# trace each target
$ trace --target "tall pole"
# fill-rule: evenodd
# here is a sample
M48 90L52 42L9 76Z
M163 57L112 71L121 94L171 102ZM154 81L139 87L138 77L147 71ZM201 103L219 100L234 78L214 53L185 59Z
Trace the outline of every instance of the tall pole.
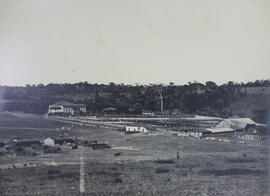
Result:
M96 99L97 91L96 88L92 96L92 101L94 105L96 101Z
M160 98L160 108L162 114L164 109L163 106L163 96L162 87L161 85L159 89L158 87L158 91Z

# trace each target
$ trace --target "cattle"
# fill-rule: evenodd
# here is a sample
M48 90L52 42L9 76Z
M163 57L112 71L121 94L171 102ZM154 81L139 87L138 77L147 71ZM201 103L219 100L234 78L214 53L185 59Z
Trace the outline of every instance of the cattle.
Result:
M121 155L121 152L116 152L118 153L114 153L114 157L117 157Z

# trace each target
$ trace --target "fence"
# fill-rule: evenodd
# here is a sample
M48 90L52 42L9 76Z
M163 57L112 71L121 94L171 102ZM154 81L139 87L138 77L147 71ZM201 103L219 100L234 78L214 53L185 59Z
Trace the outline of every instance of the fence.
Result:
M260 140L264 138L260 135L241 135L243 136L238 136L238 138L245 140Z

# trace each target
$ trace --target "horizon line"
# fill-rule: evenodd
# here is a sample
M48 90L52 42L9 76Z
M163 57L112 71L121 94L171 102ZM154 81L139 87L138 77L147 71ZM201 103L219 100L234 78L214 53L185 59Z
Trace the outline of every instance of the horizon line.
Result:
M235 84L244 84L253 83L257 81L269 81L270 79L255 79L257 80L241 81L240 82L238 81L228 80L227 82L219 83L211 80L203 81L205 82L197 81L195 80L184 83L178 83L171 81L172 82L163 83L162 82L156 83L138 83L140 82L132 83L123 83L125 82L117 83L112 81L110 82L105 83L91 82L87 81L73 82L61 82L39 83L27 83L23 85L16 85L0 84L0 87L26 87L27 85L34 86L42 85L46 86L50 84L56 84L60 85L67 84L75 85L73 84L86 83L92 85L96 85L94 84L101 85L110 85L110 83L114 83L116 85L123 85L121 84L128 86L143 86L160 85L169 86L170 84L171 83L176 86L182 86L197 83L204 84L205 86L206 82L213 82L218 86L224 85L230 83L228 82L232 82Z

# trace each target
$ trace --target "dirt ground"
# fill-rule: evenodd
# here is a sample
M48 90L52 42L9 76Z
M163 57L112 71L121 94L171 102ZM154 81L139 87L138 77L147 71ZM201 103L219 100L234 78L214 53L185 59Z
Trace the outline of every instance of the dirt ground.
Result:
M105 142L113 147L109 149L94 150L89 147L80 147L75 150L64 148L62 153L33 156L0 156L0 166L19 163L24 164L31 162L37 164L32 167L26 167L7 169L0 169L0 195L79 195L80 169L80 157L82 153L84 163L86 195L215 195L269 195L269 149L238 144L224 143L179 137L165 132L160 133L138 134L125 135L123 132L107 129L73 126L66 124L28 116L15 116L3 113L0 117L0 141L6 142L15 137L22 139L37 139L41 140L48 136L59 136L68 135L69 137L94 141ZM61 130L62 126L71 127L70 130ZM113 154L121 152L120 157ZM179 151L180 159L176 158ZM45 163L55 163L50 165Z

